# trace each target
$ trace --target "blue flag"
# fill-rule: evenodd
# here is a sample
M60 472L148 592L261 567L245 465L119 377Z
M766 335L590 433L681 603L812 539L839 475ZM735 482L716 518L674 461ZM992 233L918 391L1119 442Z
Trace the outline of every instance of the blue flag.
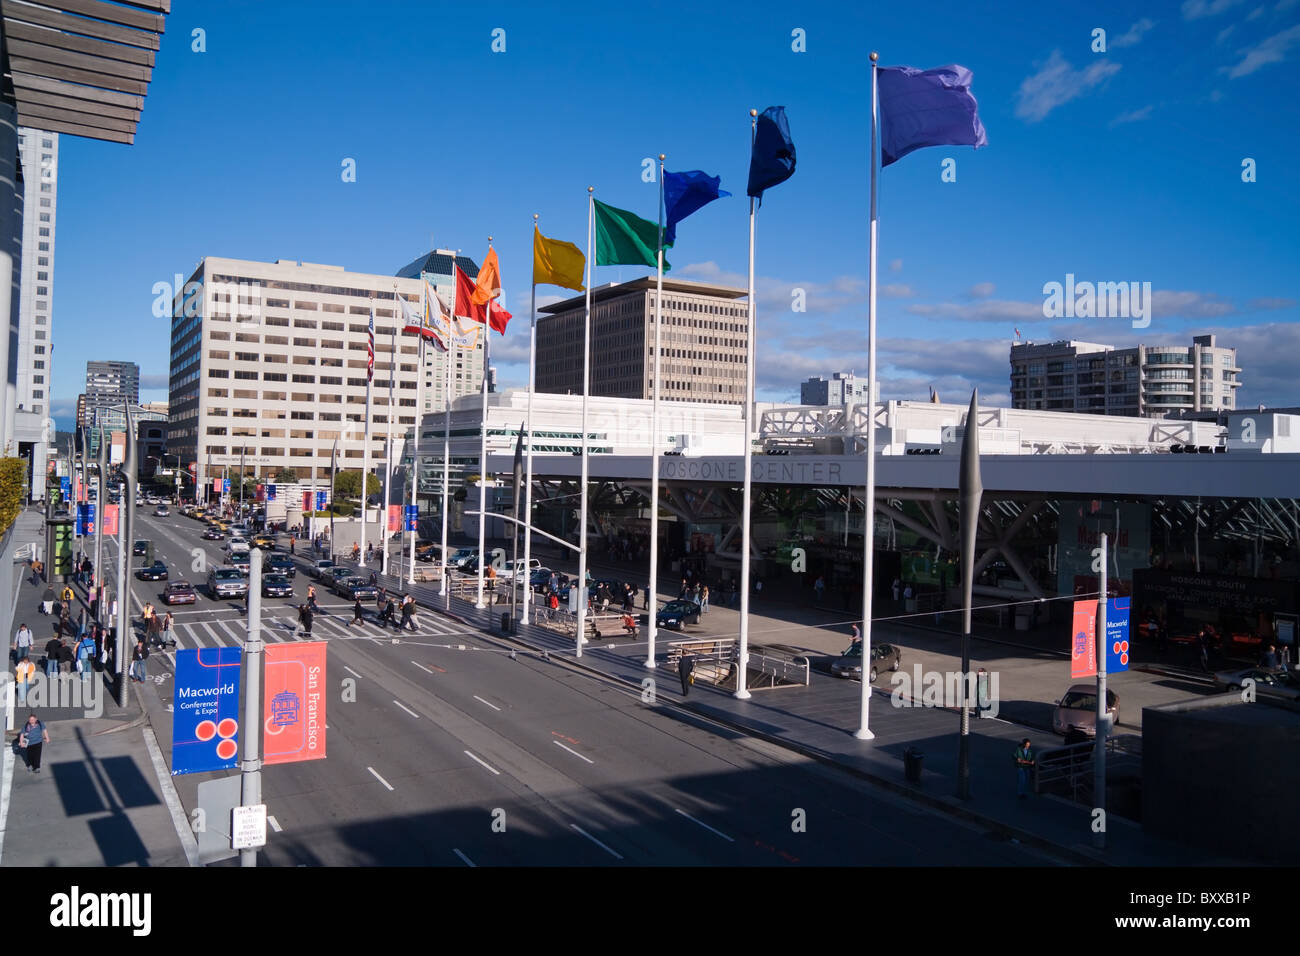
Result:
M918 148L942 145L969 145L977 148L988 144L986 134L978 115L976 101L970 91L972 72L964 66L952 65L923 71L910 67L879 68L878 81L882 169Z
M747 195L759 199L760 205L763 191L785 181L793 175L796 161L795 148L790 136L788 124L783 107L768 107L758 118L752 151L748 182Z
M720 188L720 177L712 176L697 170L682 173L664 172L663 181L665 216L664 244L669 247L674 244L676 224L711 201L732 194Z

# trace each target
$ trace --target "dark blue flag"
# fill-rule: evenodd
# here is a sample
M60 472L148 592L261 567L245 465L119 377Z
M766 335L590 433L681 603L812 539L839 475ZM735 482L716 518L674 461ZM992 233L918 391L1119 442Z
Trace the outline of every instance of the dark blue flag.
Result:
M676 224L711 201L732 194L720 188L720 177L712 176L697 170L680 173L664 171L663 178L665 216L664 245L670 246L674 245Z
M978 115L976 101L970 91L972 72L963 66L951 65L924 71L909 67L879 67L878 82L882 169L918 148L942 145L969 145L977 148L987 145L987 136Z
M795 148L790 136L788 124L783 107L768 107L758 116L749 172L747 195L761 200L764 191L785 181L793 175L796 161Z

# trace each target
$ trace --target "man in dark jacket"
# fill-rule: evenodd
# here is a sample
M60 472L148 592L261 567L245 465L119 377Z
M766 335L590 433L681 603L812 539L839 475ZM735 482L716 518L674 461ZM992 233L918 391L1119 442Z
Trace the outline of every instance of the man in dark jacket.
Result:
M313 617L311 609L306 603L299 606L299 623L305 632L306 636L310 637L312 632L312 625Z

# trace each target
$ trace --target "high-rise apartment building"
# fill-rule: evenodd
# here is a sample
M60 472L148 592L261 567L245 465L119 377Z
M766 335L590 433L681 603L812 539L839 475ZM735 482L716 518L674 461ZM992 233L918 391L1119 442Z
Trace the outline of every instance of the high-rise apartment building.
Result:
M57 207L58 134L25 127L18 127L18 146L22 187L22 250L19 288L15 292L18 298L17 351L10 361L14 363L13 395L8 395L0 412L8 418L6 434L12 435L17 454L30 458L34 488L42 483L48 456L47 445L54 433L51 411L53 372L52 302Z
M1241 384L1235 349L1217 346L1215 334L1193 336L1192 346L1140 346L1118 349L1113 346L1069 340L1050 343L1013 343L1010 354L1012 407L1101 414L1158 417L1180 411L1209 411L1235 408L1235 391Z
M663 323L660 346L661 399L742 404L746 395L748 306L738 300L747 294L743 289L668 278L663 279ZM591 289L591 395L643 399L653 398L653 380L656 301L655 278L647 277L621 283L611 283ZM564 394L582 393L585 293L538 310L548 315L537 320L537 391Z
M869 401L871 392L866 377L856 377L854 373L835 372L830 380L825 379L820 376L812 377L800 384L800 404L825 406L840 405Z
M139 366L133 362L117 361L88 361L86 368L86 382L85 389L87 409L94 409L107 406L139 405Z
M392 276L347 272L343 267L281 260L272 263L205 257L172 302L168 453L180 456L182 467L195 463L200 488L227 466L244 466L260 475L288 468L301 477L326 473L337 440L339 468L358 469L363 461L369 318L373 306L375 321L375 358L371 422L371 473L381 470L389 426L399 438L415 425L420 378L418 337L401 333L405 323L394 296L402 296L418 311L421 300L421 274ZM477 347L444 353L425 347L424 402L426 412L443 408L445 362L453 361L453 394L477 393L482 383L482 332ZM475 277L478 267L464 258L459 263ZM451 288L432 276L444 297ZM391 377L394 405L388 404Z

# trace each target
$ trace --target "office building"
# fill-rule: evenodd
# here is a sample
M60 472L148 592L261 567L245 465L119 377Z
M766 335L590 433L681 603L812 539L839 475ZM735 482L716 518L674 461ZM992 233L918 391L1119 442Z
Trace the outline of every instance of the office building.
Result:
M869 401L870 391L867 379L856 377L854 373L835 372L828 381L820 376L812 377L800 385L800 404L805 405L831 406Z
M362 466L367 382L368 320L373 306L375 321L375 356L371 422L371 470L381 473L388 428L399 438L415 426L420 378L418 337L401 333L404 323L394 292L419 309L421 262L447 270L432 276L442 294L450 292L450 257L439 263L433 253L412 264L414 275L393 276L347 272L343 267L282 260L271 263L204 257L173 302L168 449L185 467L196 462L200 488L227 466L239 466L242 457L248 471L260 475L286 468L303 478L327 472L336 440L339 469ZM425 347L424 410L442 409L445 362L454 361L453 395L479 391L482 366L482 334L477 347L444 353ZM476 277L475 263L462 257L459 264ZM389 404L389 377L393 382L393 406Z
M1163 418L1172 413L1235 409L1235 390L1241 386L1235 348L1219 347L1213 334L1194 336L1191 346L1139 346L1128 348L1069 340L1049 343L1013 343L1010 354L1012 408L1035 409Z
M665 400L736 404L745 403L749 314L744 289L665 278L661 340L661 398ZM611 283L591 289L591 394L611 398L653 399L655 277L646 277L622 283ZM539 309L536 367L538 393L582 394L585 293Z
M139 405L139 367L135 363L118 361L87 361L85 394L88 408L93 409L105 406Z

